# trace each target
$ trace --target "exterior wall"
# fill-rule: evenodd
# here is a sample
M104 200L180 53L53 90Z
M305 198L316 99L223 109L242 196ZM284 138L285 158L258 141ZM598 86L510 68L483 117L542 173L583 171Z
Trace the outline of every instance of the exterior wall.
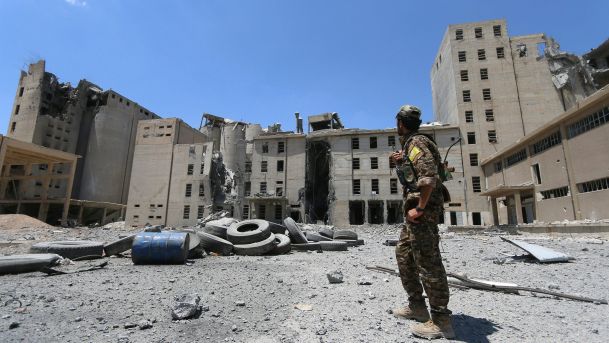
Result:
M197 209L199 205L205 205L204 199L198 197L198 182L203 182L208 180L210 160L211 155L205 155L206 160L202 163L208 162L203 177L200 172L200 166L205 148L204 142L205 138L203 134L191 128L179 119L167 119L143 120L138 123L126 216L126 226L142 227L146 224L179 226L186 225L193 225L196 221ZM190 199L185 199L185 186L187 182L192 182L193 186ZM189 219L183 220L183 209L185 204L191 204ZM193 163L193 175L187 175L186 171L189 163Z
M507 25L505 19L480 22L451 25L447 29L431 72L432 90L436 120L458 125L463 142L464 178L465 197L467 205L466 218L470 219L473 213L481 213L483 224L492 222L489 204L485 197L480 197L478 192L474 192L472 185L472 177L485 178L480 166L470 166L469 159L470 154L476 154L481 161L507 146L562 112L563 108L559 93L554 89L547 61L544 57L537 55L537 43L545 42L543 35L535 35L509 38L507 31ZM515 47L520 44L526 44L528 48L528 55L521 58ZM491 100L483 100L483 89L490 89ZM470 132L475 134L476 144L468 144L468 136ZM496 131L497 142L490 142L489 131ZM464 101L463 91L470 91L471 102ZM496 24L500 26L501 36L495 36L493 29ZM475 38L475 28L482 28L482 38ZM485 50L485 60L478 60L478 50ZM466 62L459 62L459 54L463 50L466 54ZM481 69L487 69L489 79L481 79ZM463 29L463 39L457 41L455 32ZM492 110L493 120L487 121L486 110ZM471 111L473 120L469 123L466 119L466 111ZM461 71L467 71L468 80L462 82ZM497 48L503 48L504 58L498 58ZM466 219L463 224L472 224L471 220Z

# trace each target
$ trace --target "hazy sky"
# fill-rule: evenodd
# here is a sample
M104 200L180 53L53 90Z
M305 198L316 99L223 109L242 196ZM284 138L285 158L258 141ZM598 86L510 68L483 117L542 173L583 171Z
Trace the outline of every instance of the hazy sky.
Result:
M571 1L419 1L243 0L184 0L168 1L144 0L0 0L0 132L6 132L20 70L39 59L46 59L48 71L75 85L82 77L106 89L111 88L164 117L181 117L192 126L198 127L202 113L206 112L234 119L260 123L265 126L278 121L288 130L294 130L294 111L306 116L326 112L338 112L347 127L372 128L393 127L396 110L404 103L417 104L423 109L425 122L433 119L429 71L447 24L502 18L507 19L510 36L543 32L557 39L563 49L580 54L596 46L609 37L609 1L587 1L581 4Z

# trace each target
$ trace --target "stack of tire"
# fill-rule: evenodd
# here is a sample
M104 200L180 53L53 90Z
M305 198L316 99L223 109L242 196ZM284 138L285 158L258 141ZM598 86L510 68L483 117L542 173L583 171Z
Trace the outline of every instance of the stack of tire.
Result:
M198 232L203 248L210 252L222 255L229 255L232 253L239 255L248 255L252 256L285 254L291 250L290 239L285 234L286 228L281 225L258 219L251 219L231 224L230 226L225 227L214 225L206 225L202 230Z
M363 240L358 239L357 233L349 230L334 230L326 228L322 229L318 232L308 231L303 232L292 218L287 217L284 221L284 223L288 230L290 238L292 241L292 249L300 251L347 251L349 246L355 246L364 244Z

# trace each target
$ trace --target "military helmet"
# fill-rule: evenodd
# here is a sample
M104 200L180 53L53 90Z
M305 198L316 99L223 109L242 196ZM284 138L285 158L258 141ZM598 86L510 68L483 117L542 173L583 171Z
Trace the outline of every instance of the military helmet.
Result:
M417 119L420 119L421 114L421 110L417 107L412 105L403 105L405 106L401 106L396 116L396 118L400 118L413 117Z

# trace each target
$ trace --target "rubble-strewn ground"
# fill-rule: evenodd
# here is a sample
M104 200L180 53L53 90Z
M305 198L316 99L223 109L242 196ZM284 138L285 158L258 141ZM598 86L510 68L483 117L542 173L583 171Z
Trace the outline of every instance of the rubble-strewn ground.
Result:
M0 341L55 342L345 342L420 342L409 333L410 321L395 319L387 310L405 303L406 297L398 277L364 269L366 265L395 267L394 248L382 245L386 238L397 238L397 229L385 226L355 228L367 242L365 246L352 248L347 252L299 252L273 257L206 257L189 266L134 266L129 258L110 258L106 269L71 275L46 276L41 273L0 276ZM518 295L472 290L451 289L451 304L458 341L469 342L607 342L609 338L609 306L532 295L526 292ZM588 238L600 235L524 236L517 237L573 255L574 262L544 265L524 262L494 264L493 259L503 253L522 254L518 248L501 241L499 236L480 235L446 235L442 242L443 254L448 271L465 273L471 277L518 283L525 286L545 288L559 288L558 292L573 293L591 297L609 299L609 246L606 236L600 237L603 244ZM0 230L0 254L26 252L29 245L42 240L75 239L113 240L125 232L118 226L112 229L74 229ZM205 310L198 319L172 322L170 310L175 295L198 292ZM346 281L341 284L328 284L326 272L341 270ZM144 320L152 322L152 328L141 330L135 325ZM13 297L19 298L26 310L16 310L17 303L9 301ZM310 312L294 308L298 304L310 305ZM372 285L357 285L361 278L368 278ZM81 265L96 264L97 260L77 263ZM23 243L6 243L17 238Z

